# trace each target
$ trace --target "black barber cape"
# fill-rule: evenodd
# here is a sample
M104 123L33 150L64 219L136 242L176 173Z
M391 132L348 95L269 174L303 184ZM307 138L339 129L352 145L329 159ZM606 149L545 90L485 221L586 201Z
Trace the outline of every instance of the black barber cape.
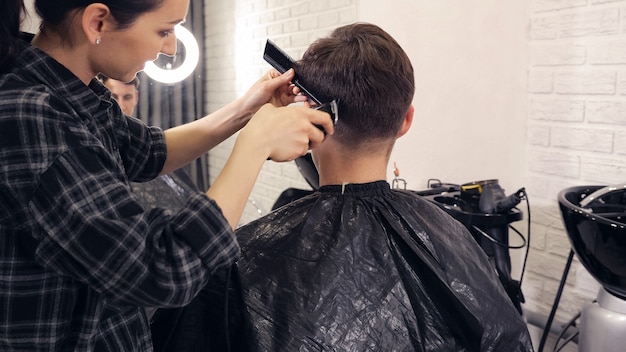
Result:
M319 192L298 200L240 228L236 233L242 249L242 257L231 270L215 277L191 304L183 309L162 311L153 324L155 351L449 351L532 351L531 341L525 324L505 292L485 254L464 226L433 204L410 192L391 189L386 181L321 187Z

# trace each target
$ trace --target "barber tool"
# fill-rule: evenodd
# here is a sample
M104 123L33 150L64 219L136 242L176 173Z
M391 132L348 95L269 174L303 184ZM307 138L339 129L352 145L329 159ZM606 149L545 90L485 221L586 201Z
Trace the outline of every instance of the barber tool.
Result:
M332 100L331 102L322 104L317 106L313 107L313 109L323 111L329 114L330 115L332 120L333 120L333 124L336 124L339 115L338 110L338 101L340 100Z
M274 44L271 40L267 39L263 58L282 74L292 68L296 68L298 63L281 49ZM322 101L315 96L311 91L304 86L302 80L296 72L292 83L299 88L308 97L318 105L322 105Z
M292 68L297 68L297 62L278 47L271 40L267 39L263 58L277 70L282 74ZM317 105L313 108L329 113L334 124L338 119L338 100L333 100L329 102L322 102L317 94L306 87L301 77L298 77L297 70L292 83L296 86L310 99Z

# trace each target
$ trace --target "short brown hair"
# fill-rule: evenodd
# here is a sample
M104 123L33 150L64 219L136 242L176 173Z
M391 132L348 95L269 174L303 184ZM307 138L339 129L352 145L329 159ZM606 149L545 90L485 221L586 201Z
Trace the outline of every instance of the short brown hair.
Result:
M351 146L373 139L383 139L395 137L401 127L405 115L413 99L415 88L413 67L407 55L394 38L378 26L367 23L355 23L335 29L328 37L319 39L309 46L298 65L297 73L311 90L319 94L324 102L333 99L340 99L339 110L339 120L336 126L334 137L341 143Z

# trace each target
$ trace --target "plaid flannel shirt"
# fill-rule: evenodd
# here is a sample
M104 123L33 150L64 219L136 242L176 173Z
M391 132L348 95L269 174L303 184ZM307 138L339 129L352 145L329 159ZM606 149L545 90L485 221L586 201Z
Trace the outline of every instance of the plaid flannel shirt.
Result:
M160 129L147 127L138 120L124 115L105 88L94 79L88 87L63 66L36 48L24 42L16 68L0 77L0 312L0 351L151 351L152 347L149 325L142 307L171 307L184 305L192 299L215 270L232 264L240 251L232 231L217 205L201 193L192 195L183 208L176 214L163 209L143 209L131 191L128 180L145 180L155 177L162 168L166 155L164 136Z

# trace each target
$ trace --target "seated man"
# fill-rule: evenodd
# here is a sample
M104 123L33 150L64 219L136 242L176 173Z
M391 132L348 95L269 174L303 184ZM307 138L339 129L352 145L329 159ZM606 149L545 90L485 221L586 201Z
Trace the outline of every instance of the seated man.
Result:
M339 118L334 131L312 155L319 172L320 187L317 192L281 207L269 214L238 229L237 234L243 255L232 271L214 279L187 309L197 320L179 312L178 321L202 332L179 338L185 328L175 327L169 346L160 350L167 350L181 341L194 346L191 350L324 351L532 351L531 341L525 324L501 285L484 252L465 227L432 203L409 191L391 189L386 177L390 154L396 140L408 131L413 119L414 72L407 55L392 37L377 26L360 23L338 28L329 36L313 43L304 54L297 71L310 90L320 95L324 101L339 99Z

